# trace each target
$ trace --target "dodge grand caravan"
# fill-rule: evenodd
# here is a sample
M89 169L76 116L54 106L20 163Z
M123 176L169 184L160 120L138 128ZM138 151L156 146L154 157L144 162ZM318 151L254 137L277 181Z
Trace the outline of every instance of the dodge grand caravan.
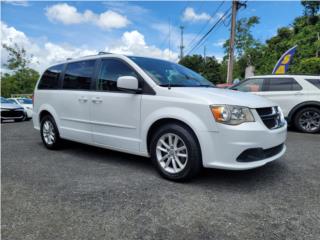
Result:
M49 149L57 149L65 139L138 155L150 157L161 175L172 180L185 180L194 176L200 171L201 167L240 170L255 168L277 159L283 155L286 149L285 144L287 125L280 107L267 99L251 94L216 88L208 81L198 74L178 64L162 60L150 58L101 53L97 55L70 60L50 67L44 72L36 86L34 94L34 127L39 130L44 144Z

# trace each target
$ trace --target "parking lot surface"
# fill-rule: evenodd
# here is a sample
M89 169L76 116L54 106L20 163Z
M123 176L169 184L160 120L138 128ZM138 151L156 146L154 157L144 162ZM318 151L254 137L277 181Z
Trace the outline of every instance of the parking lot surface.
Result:
M33 129L31 122L2 124L1 142L2 194L2 239L42 239L163 239L291 239L320 239L320 135L313 135L289 132L286 155L278 161L254 170L238 172L218 170L204 170L198 178L188 183L176 183L165 180L158 176L149 159L74 143L67 143L61 151L49 151L42 144L39 133Z

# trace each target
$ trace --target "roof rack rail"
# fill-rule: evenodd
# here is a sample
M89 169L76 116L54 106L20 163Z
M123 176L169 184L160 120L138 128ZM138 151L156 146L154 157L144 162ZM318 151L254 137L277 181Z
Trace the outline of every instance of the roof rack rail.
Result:
M112 54L113 53L103 51L99 51L101 52L98 52L98 55L108 54Z
M67 61L72 60L72 58L68 58L66 59Z

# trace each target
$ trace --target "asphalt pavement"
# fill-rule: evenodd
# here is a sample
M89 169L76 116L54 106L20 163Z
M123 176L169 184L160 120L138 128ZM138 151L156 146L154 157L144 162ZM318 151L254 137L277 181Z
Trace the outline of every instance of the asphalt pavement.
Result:
M291 131L288 133L287 152L280 160L254 170L238 172L219 170L204 170L199 177L188 183L175 183L163 179L158 175L149 159L136 156L69 142L60 151L49 151L42 144L39 133L33 129L31 122L1 124L1 169L2 173L1 204L1 218L2 239L15 240L21 239L25 240L38 239L42 240L101 239L175 239L179 240L214 239L309 239L320 239L320 135L303 134Z

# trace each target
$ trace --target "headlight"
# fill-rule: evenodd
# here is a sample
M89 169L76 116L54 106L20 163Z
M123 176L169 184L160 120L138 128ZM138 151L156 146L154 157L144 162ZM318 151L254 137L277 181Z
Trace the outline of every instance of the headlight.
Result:
M277 109L280 116L280 121L281 123L285 123L286 122L282 109L281 110L280 106L278 106Z
M220 123L231 125L238 125L245 122L254 122L255 120L249 108L240 106L228 105L213 105L211 106L210 107L211 111L216 121Z

